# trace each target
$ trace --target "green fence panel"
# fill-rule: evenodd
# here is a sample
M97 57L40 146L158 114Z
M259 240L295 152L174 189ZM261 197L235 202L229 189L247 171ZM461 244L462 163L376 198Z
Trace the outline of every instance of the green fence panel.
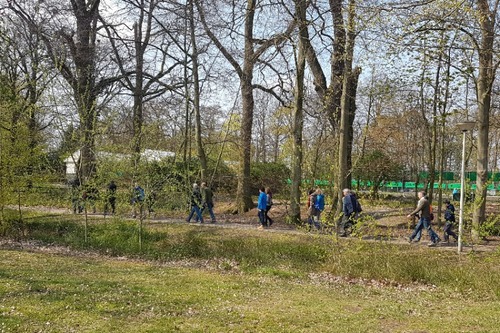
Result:
M454 180L454 173L452 172L443 172L442 175L442 179L446 181Z
M415 182L405 182L404 185L405 189L406 188L414 189L415 187Z

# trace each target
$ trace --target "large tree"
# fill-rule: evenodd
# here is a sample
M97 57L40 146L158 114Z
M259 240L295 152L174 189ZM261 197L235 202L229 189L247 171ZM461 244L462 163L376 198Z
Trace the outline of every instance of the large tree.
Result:
M80 148L81 152L78 173L79 177L83 183L94 174L96 157L95 148L96 126L98 114L98 97L109 84L117 80L113 77L105 77L108 72L99 67L99 57L98 24L100 0L71 0L69 8L58 2L38 2L35 8L25 2L13 0L9 2L9 9L21 18L30 29L33 34L37 34L42 39L48 55L54 66L71 87L80 123ZM41 13L50 14L41 19Z
M356 1L350 0L344 9L344 0L329 0L329 10L333 24L333 35L331 39L331 52L329 77L331 82L328 83L317 52L313 46L313 42L309 35L305 39L307 54L307 61L314 79L315 90L322 101L325 114L332 126L332 130L339 138L338 159L335 178L336 200L342 197L341 189L350 186L351 173L352 131L352 125L355 114L355 95L360 69L353 69L354 43L358 32L356 28Z
M253 207L253 203L251 198L250 175L251 149L254 106L254 89L257 87L265 88L254 83L254 72L256 64L263 61L263 55L270 49L283 43L294 28L294 21L292 20L285 31L276 33L271 36L267 37L263 34L259 36L255 36L254 31L256 28L255 22L258 0L247 0L244 10L243 28L242 31L229 31L230 35L234 33L236 35L242 33L242 44L239 51L243 56L239 60L237 54L231 51L229 47L224 45L225 40L216 35L222 32L212 27L206 18L204 4L200 1L196 1L196 3L201 21L206 32L219 50L233 68L237 75L240 81L240 87L242 102L242 113L240 130L239 165L237 195L237 209L240 213L247 211ZM233 10L232 13L239 15L239 12ZM234 22L228 25L232 27ZM237 20L233 16L232 20Z

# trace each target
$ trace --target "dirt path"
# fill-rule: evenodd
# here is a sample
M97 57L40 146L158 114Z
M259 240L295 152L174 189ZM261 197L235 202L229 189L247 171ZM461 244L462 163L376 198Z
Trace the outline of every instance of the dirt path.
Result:
M341 241L348 239L359 241L376 242L384 241L399 244L406 244L410 246L428 247L427 233L423 233L422 240L418 243L408 244L408 237L412 230L409 223L401 209L378 207L364 213L370 222L370 227L362 227L360 235L347 238L337 238ZM241 215L216 213L218 223L206 223L202 224L192 221L190 225L207 228L255 229L259 226L256 209ZM285 223L286 207L273 208L271 216L275 222L273 226L260 232L303 234L313 233L327 237L337 237L331 229L325 232L315 231L310 231L305 227L292 225ZM500 251L500 237L489 237L480 244L474 244L465 242L462 244L463 252L478 251ZM161 216L153 216L144 218L144 223L152 225L159 225L169 223L186 224L185 218ZM34 211L46 213L52 215L71 215L71 209L40 206L22 207L22 211ZM442 243L435 247L444 250L457 251L457 242L451 242L447 244ZM102 214L88 214L90 219L113 218ZM442 237L442 230L434 226L435 231ZM137 220L126 216L119 217ZM12 209L18 209L18 207L8 207Z

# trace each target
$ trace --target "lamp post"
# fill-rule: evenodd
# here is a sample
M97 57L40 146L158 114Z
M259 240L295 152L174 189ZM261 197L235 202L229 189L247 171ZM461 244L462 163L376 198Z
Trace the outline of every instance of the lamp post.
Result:
M463 223L463 218L465 195L465 165L466 133L474 128L476 123L472 121L462 122L457 124L457 128L462 132L462 155L461 174L460 197L459 223L458 246L458 253L460 254L462 250L462 245Z

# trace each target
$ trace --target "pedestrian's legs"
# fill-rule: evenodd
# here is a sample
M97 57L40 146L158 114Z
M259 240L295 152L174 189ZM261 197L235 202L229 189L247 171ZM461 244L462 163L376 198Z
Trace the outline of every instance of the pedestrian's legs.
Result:
M273 223L273 221L268 215L269 210L270 212L271 206L267 206L266 209L265 213L266 225L271 226Z
M447 241L449 240L449 236L451 236L456 240L458 240L458 237L455 232L452 231L453 224L452 223L452 222L447 221L444 228L444 240Z
M203 216L204 211L205 209L205 205L203 205L200 210L200 208L199 208L201 216ZM197 214L195 217L195 222L199 222L199 218Z
M320 219L321 213L319 210L316 215L316 216L313 217L314 224L316 229L319 230L321 227Z
M352 221L351 221L349 216L347 216L343 215L340 221L339 230L339 236L343 237L347 236L347 231L352 225Z
M423 218L422 221L423 219L424 228L427 229L429 236L430 239L432 243L436 243L440 241L440 239L438 235L432 230L432 226L431 225L430 220Z
M216 218L214 213L213 210L213 204L207 203L207 207L209 214L211 218L211 222L214 223L216 222Z
M267 223L266 224L265 210L259 210L258 214L260 222L262 227L266 227Z
M414 239L416 242L420 241L421 235L421 231L423 227L424 223L422 218L420 218L417 224L414 229L414 230L409 239L411 243Z
M116 202L116 198L111 198L110 200L111 210L112 214L115 214Z
M449 231L451 228L451 224L450 224L447 222L446 221L443 231L444 241L448 242L449 240Z
M195 213L195 207L198 208L195 206L191 206L191 210L189 215L187 219L185 220L189 223L191 220L191 219Z
M193 206L194 209L197 215L197 221L201 222L199 223L204 223L204 222L200 208L197 206Z

